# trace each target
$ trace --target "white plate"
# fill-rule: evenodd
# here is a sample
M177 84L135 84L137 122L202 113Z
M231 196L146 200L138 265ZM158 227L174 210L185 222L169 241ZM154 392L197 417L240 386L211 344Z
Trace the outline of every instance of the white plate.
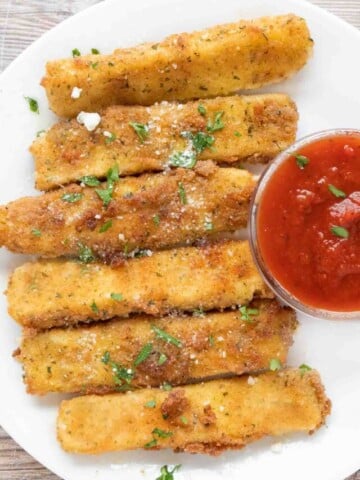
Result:
M236 19L293 12L307 18L315 43L315 56L294 79L265 90L287 92L296 100L300 114L299 136L318 130L337 127L359 127L360 95L360 64L354 54L360 50L360 33L337 18L302 0L196 0L140 0L128 2L109 0L76 15L50 31L19 56L0 78L1 155L0 204L33 192L33 161L27 149L38 130L48 127L56 119L48 110L43 90L39 85L46 61L52 58L68 56L74 47L85 53L94 47L108 53L116 47L132 45L147 40L158 40L171 33L196 29ZM316 367L320 372L333 404L333 411L325 427L312 436L297 436L284 439L281 454L274 453L270 447L275 440L267 439L240 451L226 453L219 458L162 452L136 452L112 454L94 457L68 455L62 451L56 441L55 424L59 397L34 398L25 394L20 367L10 356L17 345L20 331L7 314L5 296L0 298L0 383L2 390L0 397L0 423L19 444L38 460L65 480L156 479L160 465L180 463L184 466L175 479L237 479L256 480L260 478L302 480L306 479L341 480L360 467L359 444L360 422L360 357L359 353L360 321L334 322L303 317L290 356L290 363L296 366L303 363ZM0 251L0 288L5 291L9 272L25 258ZM39 98L41 115L30 113L23 95Z

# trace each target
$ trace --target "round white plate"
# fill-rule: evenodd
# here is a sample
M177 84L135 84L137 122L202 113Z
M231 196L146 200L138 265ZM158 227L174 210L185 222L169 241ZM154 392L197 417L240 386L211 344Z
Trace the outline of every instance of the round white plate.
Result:
M74 47L84 53L95 47L106 53L117 47L133 45L146 40L156 41L171 33L192 30L239 19L293 12L306 18L315 41L315 56L296 77L279 85L268 87L265 91L282 91L291 95L297 103L300 114L299 136L318 130L337 127L359 127L360 95L360 64L354 53L360 50L360 33L337 18L302 0L140 0L128 2L108 0L74 16L44 35L13 62L0 78L1 155L0 204L33 192L33 161L27 150L37 131L48 127L56 118L49 112L43 90L39 85L46 60L70 55ZM0 423L19 444L38 460L65 480L155 479L159 474L159 465L180 463L184 466L176 476L176 480L235 479L257 480L261 478L302 480L306 479L341 480L360 467L359 444L360 420L360 357L359 353L360 321L334 322L303 317L290 354L289 363L295 366L305 363L317 368L320 372L328 393L333 402L333 411L325 427L312 436L296 436L283 439L281 452L276 454L270 446L278 440L266 439L239 451L229 452L217 458L173 453L169 451L155 452L138 451L98 456L78 456L65 454L56 442L55 423L60 396L37 398L25 394L20 367L11 356L18 343L20 330L8 316L5 295L0 298L0 321ZM0 288L5 291L9 273L24 261L24 257L12 255L2 250L0 254ZM38 98L41 115L31 114L23 95Z

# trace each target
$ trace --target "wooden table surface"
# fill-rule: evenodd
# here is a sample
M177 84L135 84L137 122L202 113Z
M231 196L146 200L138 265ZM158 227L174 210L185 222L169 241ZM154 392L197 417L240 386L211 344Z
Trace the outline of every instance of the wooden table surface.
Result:
M27 46L44 32L71 15L99 1L97 0L0 0L0 72ZM57 476L51 473L34 460L11 439L0 427L0 480L60 480ZM313 3L327 9L360 29L360 0L312 0ZM351 476L346 480L360 480L360 470ZM360 464L360 448L359 450L359 466Z

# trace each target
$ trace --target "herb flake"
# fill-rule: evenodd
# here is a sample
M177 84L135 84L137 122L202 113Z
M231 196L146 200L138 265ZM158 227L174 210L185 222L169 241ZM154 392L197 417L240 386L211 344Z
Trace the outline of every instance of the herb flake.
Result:
M129 122L129 124L134 130L141 142L142 143L145 141L149 134L149 128L147 124L143 124L138 122Z
M168 343L170 343L180 348L182 347L182 342L165 331L159 328L155 325L151 325L151 328L156 335L156 337Z
M170 471L168 465L165 465L161 467L160 472L160 476L155 479L158 480L174 480L174 473L181 468L181 465L175 465L173 469L171 470Z
M62 200L69 203L75 203L79 201L83 196L83 194L81 193L66 193L61 196L61 200Z
M37 237L41 237L41 233L42 234L40 230L35 228L34 227L31 231L32 235L36 236Z
M276 358L272 358L269 363L269 369L272 371L277 371L281 369L281 362Z
M328 187L329 191L337 198L346 198L346 193L339 189L334 186L335 185L329 184Z
M134 365L137 366L141 363L145 361L150 355L152 351L153 347L152 343L148 343L144 345L137 356L134 361Z
M259 313L259 309L254 308L250 308L246 306L240 306L239 309L241 316L240 314L240 319L246 321L244 322L252 323L254 319L251 317L258 315Z
M197 108L200 115L205 116L206 114L206 109L203 104L199 103L198 108Z
M113 301L118 301L118 302L123 300L123 295L120 293L111 293L110 295L111 299L115 300Z
M34 99L30 97L27 96L23 98L28 102L29 108L31 112L39 114L39 106L37 100Z
M330 230L335 236L346 239L349 237L349 232L346 228L339 226L332 226Z
M94 176L84 176L80 178L79 181L87 186L92 187L94 187L100 185L101 182Z
M215 113L214 118L213 120L208 119L207 126L207 131L211 133L221 130L224 128L224 124L222 120L222 118L225 112L224 111L220 111Z
M180 202L184 205L188 204L187 203L187 198L185 189L182 182L179 182L178 185L178 192L180 200Z
M78 256L79 260L83 263L90 263L94 261L95 260L95 256L92 251L91 248L81 243L78 243Z
M106 222L100 227L99 232L102 233L106 232L108 229L112 227L112 220L109 220Z
M309 164L309 159L305 156L297 154L295 155L294 155L296 162L297 165L301 170L305 168L305 166Z
M75 48L72 50L72 54L73 58L81 56L81 51L80 53L79 49Z
M194 167L195 166L197 162L196 153L190 150L185 150L181 152L174 152L169 158L169 164L172 166L176 167L180 167L190 169Z
M144 406L147 408L155 408L156 406L156 401L154 400L148 400L150 401L146 402Z

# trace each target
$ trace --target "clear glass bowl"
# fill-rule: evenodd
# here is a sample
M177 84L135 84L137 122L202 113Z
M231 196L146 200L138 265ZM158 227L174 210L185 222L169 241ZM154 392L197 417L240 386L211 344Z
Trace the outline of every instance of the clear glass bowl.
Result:
M287 149L279 154L268 166L261 176L252 198L250 206L250 246L254 260L265 281L275 294L285 303L289 305L298 311L315 317L319 317L329 319L360 319L360 311L340 312L313 307L305 304L298 299L290 292L282 286L280 282L276 279L268 268L261 254L258 243L257 232L257 222L258 208L265 188L272 175L274 175L280 165L301 148L320 139L341 135L353 135L360 136L360 130L350 129L332 129L318 132L304 137L296 142Z

